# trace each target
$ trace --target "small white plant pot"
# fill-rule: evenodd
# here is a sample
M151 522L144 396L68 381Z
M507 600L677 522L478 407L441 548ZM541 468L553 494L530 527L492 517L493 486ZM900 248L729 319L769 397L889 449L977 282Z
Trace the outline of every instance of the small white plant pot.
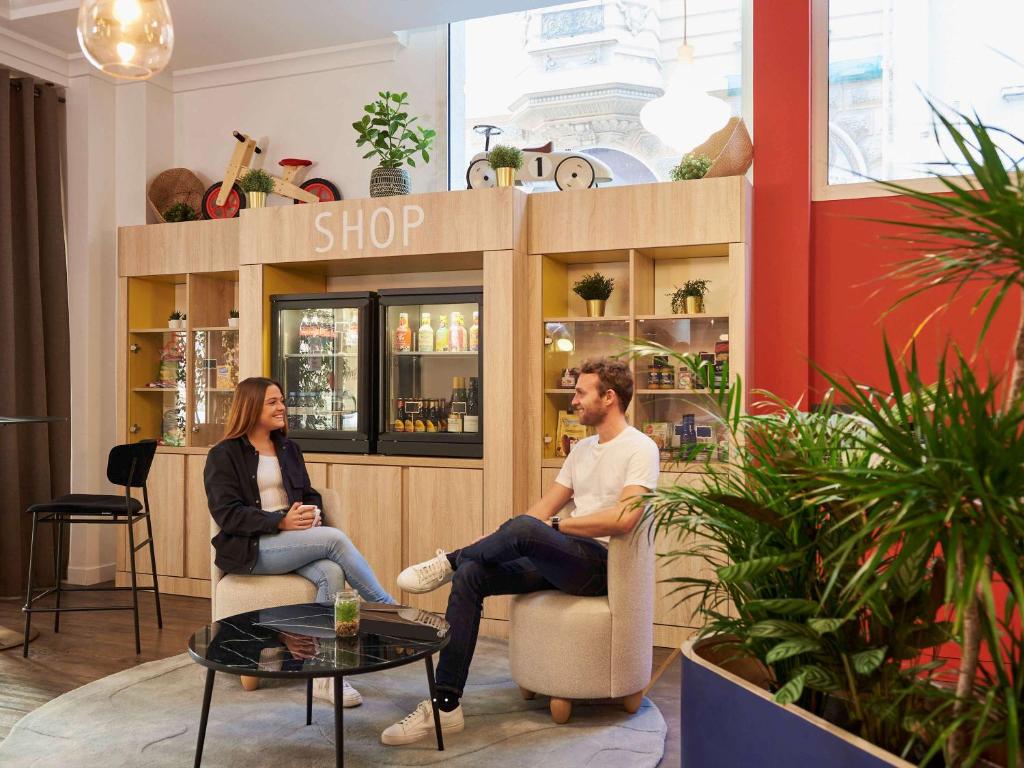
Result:
M238 324L239 318L235 317L231 317L233 318L228 318L228 327L233 328L238 328Z

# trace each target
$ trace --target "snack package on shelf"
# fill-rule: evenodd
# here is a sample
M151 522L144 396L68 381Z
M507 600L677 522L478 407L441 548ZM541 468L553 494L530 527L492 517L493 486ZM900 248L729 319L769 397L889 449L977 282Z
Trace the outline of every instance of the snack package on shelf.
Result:
M581 424L578 417L575 413L567 411L559 411L556 435L556 457L566 457L578 441L593 433L589 428Z
M667 422L645 422L643 426L643 432L654 441L660 451L663 451L670 447L671 441L672 425Z

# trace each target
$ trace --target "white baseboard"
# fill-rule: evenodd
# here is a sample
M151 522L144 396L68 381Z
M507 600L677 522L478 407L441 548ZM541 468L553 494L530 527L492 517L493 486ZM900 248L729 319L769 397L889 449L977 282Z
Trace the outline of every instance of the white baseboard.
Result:
M116 563L110 563L91 566L68 566L66 580L69 584L86 586L114 580L116 571Z

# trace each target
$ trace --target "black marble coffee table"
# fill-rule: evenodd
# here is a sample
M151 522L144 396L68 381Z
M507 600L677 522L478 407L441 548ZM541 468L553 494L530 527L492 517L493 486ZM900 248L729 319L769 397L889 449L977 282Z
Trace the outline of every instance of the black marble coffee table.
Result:
M343 730L342 677L383 670L425 660L429 697L432 702L438 751L444 749L436 700L432 655L447 645L449 625L442 617L413 608L375 603L362 603L359 635L355 638L339 638L334 635L334 606L313 603L265 609L232 616L199 629L190 639L188 649L191 659L208 668L194 766L200 767L215 676L216 672L257 677L303 679L307 680L306 701L306 725L312 723L312 682L314 678L329 677L334 679L334 699L336 766L343 766Z

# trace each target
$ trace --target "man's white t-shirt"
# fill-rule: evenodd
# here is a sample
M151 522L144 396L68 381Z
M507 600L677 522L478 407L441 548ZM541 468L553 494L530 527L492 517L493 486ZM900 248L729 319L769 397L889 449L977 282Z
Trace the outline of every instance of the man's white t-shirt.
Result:
M660 468L660 453L654 441L632 426L628 426L611 440L601 444L597 435L582 439L572 448L555 481L574 492L571 503L571 517L582 517L612 506L618 502L625 487L635 485L651 490L657 487ZM597 540L607 543L609 537L597 537Z

